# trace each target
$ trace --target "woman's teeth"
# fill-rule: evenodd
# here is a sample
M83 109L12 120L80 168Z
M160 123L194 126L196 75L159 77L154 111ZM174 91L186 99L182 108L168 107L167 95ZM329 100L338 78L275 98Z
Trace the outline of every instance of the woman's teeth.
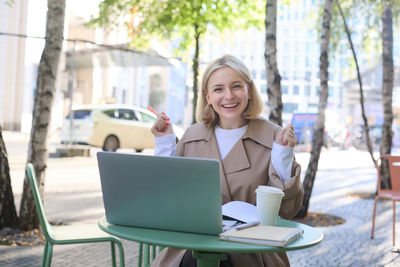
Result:
M221 105L225 108L230 108L234 107L238 105L238 103L235 103L236 104Z

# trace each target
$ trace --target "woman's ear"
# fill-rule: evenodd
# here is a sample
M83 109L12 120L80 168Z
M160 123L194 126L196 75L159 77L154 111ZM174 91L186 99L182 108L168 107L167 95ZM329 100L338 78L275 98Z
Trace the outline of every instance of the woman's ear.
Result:
M207 105L211 104L209 102L209 96L208 92L205 92L205 96L207 104Z

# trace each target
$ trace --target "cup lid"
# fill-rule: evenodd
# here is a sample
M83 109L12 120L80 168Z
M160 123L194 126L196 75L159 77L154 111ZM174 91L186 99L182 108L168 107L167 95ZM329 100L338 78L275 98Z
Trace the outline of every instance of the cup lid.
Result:
M255 192L258 193L266 193L280 195L284 196L284 192L280 189L275 187L268 186L265 186L259 185Z

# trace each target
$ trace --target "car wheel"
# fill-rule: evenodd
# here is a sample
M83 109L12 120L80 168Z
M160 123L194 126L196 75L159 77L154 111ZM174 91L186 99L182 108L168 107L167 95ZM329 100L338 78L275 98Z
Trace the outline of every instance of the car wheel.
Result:
M105 151L110 151L115 152L119 147L119 141L117 137L115 136L109 136L105 139L103 147L104 152Z

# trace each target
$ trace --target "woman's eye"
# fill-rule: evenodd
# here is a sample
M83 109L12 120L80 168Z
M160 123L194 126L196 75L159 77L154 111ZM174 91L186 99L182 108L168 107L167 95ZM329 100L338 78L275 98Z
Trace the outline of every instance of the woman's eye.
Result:
M216 88L214 88L213 91L219 91L223 89L219 87L218 87Z
M242 88L242 85L238 84L237 84L232 87L234 88Z

